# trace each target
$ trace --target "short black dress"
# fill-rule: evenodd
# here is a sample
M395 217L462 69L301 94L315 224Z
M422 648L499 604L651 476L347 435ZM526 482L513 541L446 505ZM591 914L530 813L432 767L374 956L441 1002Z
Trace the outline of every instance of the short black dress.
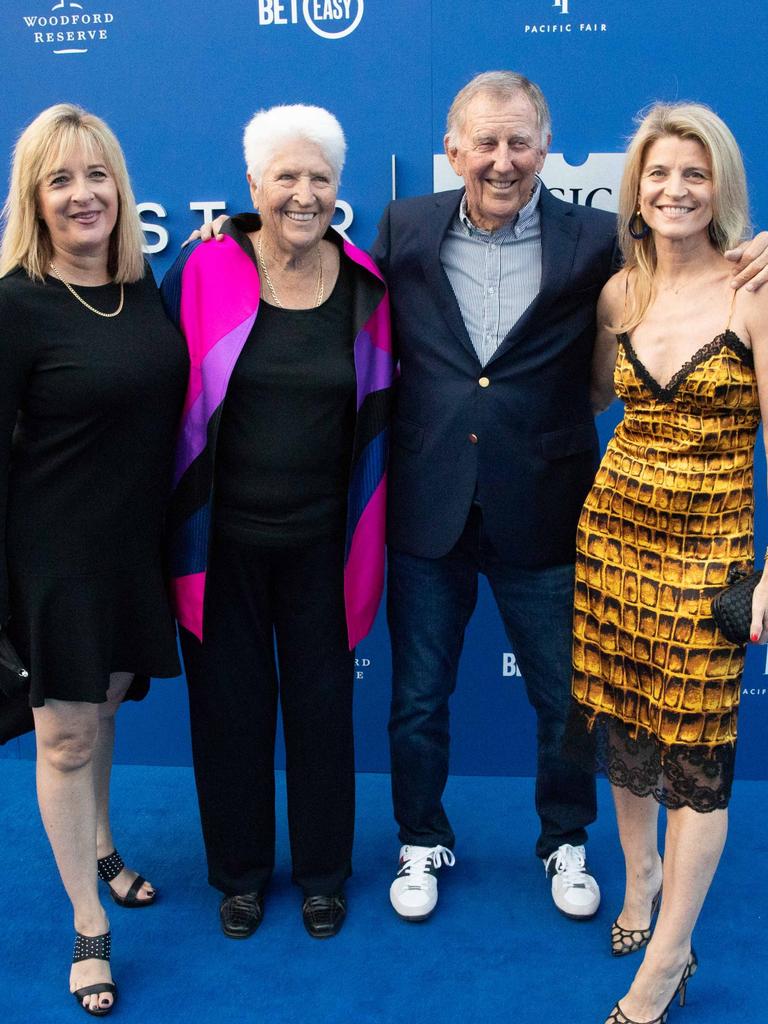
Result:
M124 307L118 316L106 320L86 308L54 277L35 283L20 269L0 279L0 620L31 673L30 706L42 706L47 698L75 701L104 702L111 672L170 677L180 674L173 623L160 561L163 518L171 481L172 451L188 374L188 359L182 338L166 318L149 267L142 281L125 286ZM107 313L118 307L119 285L76 288L88 304Z

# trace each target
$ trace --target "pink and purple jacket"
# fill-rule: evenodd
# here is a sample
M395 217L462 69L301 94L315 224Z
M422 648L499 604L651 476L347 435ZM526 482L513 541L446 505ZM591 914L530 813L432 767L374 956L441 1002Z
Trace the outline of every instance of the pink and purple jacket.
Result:
M259 312L260 279L254 262L232 237L213 244L198 243L183 250L164 278L161 289L165 310L186 338L192 367L176 450L172 496L168 520L168 542L172 593L179 624L202 640L204 599L217 434L231 373ZM353 300L354 357L357 385L357 408L347 505L344 587L349 648L365 637L373 623L383 590L387 461L391 391L394 372L388 296L382 277L371 258L330 229L325 237L340 247L341 255L355 265Z

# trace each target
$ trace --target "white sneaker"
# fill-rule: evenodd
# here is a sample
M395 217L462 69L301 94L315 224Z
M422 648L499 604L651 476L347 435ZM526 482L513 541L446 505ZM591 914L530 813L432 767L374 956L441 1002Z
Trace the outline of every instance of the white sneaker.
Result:
M573 846L569 844L563 844L544 861L545 872L552 881L551 887L553 900L557 908L567 917L581 920L593 917L600 905L600 890L596 881L586 870L585 846Z
M436 871L443 865L454 866L455 858L451 850L440 845L432 847L405 845L401 847L398 873L390 888L390 901L397 914L405 920L412 922L424 921L432 913L437 903L437 884Z

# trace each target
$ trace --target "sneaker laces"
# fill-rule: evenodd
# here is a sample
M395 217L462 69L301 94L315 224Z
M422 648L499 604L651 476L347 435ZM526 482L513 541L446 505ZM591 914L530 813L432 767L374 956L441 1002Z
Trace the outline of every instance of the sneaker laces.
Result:
M415 856L407 856L403 861L398 874L409 878L409 888L419 888L424 885L426 875L444 865L452 867L455 863L455 856L451 850L438 844L425 853Z
M569 844L563 844L546 859L545 866L545 871L549 877L550 865L554 858L556 872L563 877L565 883L569 886L583 886L584 882L586 859L584 846L575 847Z

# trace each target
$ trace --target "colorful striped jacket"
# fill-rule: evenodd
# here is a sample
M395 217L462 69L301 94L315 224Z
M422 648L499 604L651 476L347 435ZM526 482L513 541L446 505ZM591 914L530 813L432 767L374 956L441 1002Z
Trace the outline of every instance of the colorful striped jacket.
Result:
M168 520L168 545L172 593L179 624L202 640L204 598L217 434L230 375L258 314L260 282L255 263L232 237L213 243L196 243L183 250L162 281L161 292L166 311L187 341L192 366L176 451L172 497ZM394 373L388 296L381 275L370 257L330 228L326 235L355 266L353 293L354 356L357 384L357 409L348 495L344 579L345 604L349 646L354 647L371 629L383 590L387 460L391 387ZM256 215L241 215L235 223L243 230L253 230L260 224Z

